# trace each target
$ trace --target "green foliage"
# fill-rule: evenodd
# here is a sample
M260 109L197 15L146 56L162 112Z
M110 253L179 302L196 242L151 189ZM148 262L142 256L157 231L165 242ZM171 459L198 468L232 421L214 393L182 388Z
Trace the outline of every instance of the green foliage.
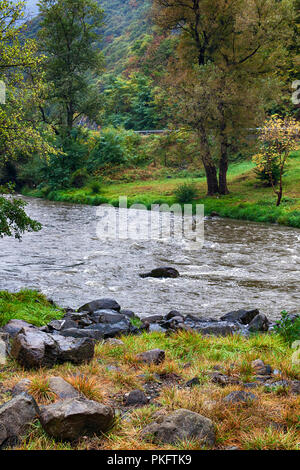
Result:
M47 79L50 85L48 96L49 106L44 112L44 119L51 122L57 129L64 128L70 131L82 115L95 119L99 111L100 105L100 96L97 84L97 76L102 72L103 60L102 54L94 44L99 38L97 31L102 25L103 12L97 0L58 0L54 2L50 0L41 0L39 4L41 21L40 25L39 38L40 52L46 55L45 67Z
M84 187L87 183L89 179L89 175L86 169L87 168L81 168L77 170L71 175L70 182L71 187L80 188Z
M194 182L187 182L177 187L175 191L175 197L177 202L182 203L191 203L191 202L199 197L199 192L197 187Z
M294 320L291 319L289 314L285 311L281 311L281 318L276 324L274 328L277 334L278 334L283 338L285 342L291 345L295 340L300 340L300 316Z
M272 162L272 167L270 170L265 166L261 168L256 168L254 171L256 175L258 180L268 187L272 187L272 181L275 186L277 185L280 179L280 169L279 165L275 162Z
M27 216L24 210L26 205L25 201L11 197L12 189L11 187L0 187L0 239L5 236L14 237L20 240L25 231L38 231L42 229L41 224Z
M47 300L45 296L36 291L28 290L23 290L17 293L10 293L6 291L0 291L0 327L3 326L13 319L20 319L36 326L41 326L45 325L54 319L61 319L63 316L63 311L55 306Z
M58 136L56 142L56 146L61 149L60 153L50 155L48 160L44 162L41 172L44 183L51 187L53 189L57 189L69 187L71 183L71 176L78 170L84 167L88 151L87 141L88 139L88 132L81 128L74 128L69 135Z
M136 144L139 140L139 136L131 131L127 131L120 129L108 128L101 131L100 135L96 141L95 145L88 158L87 167L89 171L94 171L106 165L125 165L129 160L134 158L136 150Z
M98 181L92 181L92 182L89 186L92 194L99 194L101 192L102 186L100 182Z
M103 119L104 125L117 127L122 126L126 129L143 130L147 130L156 129L158 121L158 110L154 101L153 86L153 82L150 78L145 76L140 73L134 73L127 78L121 75L119 76L112 75L109 79L108 84L104 84L105 111Z

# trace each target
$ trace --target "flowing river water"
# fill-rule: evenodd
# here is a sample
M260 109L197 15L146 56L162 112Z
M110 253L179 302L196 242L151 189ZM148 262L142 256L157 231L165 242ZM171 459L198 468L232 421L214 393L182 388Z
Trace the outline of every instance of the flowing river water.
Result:
M166 314L172 309L201 316L218 318L229 311L241 308L258 308L272 319L278 318L281 310L285 309L291 313L300 313L300 230L289 228L218 218L205 220L205 242L202 249L190 250L185 242L168 240L139 241L129 240L100 240L96 233L96 207L58 203L35 199L28 199L27 213L43 224L42 232L25 234L22 242L6 238L0 240L0 290L16 291L24 287L38 289L61 305L77 308L87 301L103 297L115 298L124 308L131 309L141 316L152 314ZM141 279L138 274L162 266L173 266L182 274L178 279Z

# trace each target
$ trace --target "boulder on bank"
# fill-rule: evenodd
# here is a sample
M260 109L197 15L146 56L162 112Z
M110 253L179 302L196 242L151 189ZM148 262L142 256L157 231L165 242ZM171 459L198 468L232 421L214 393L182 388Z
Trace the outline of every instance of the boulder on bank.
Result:
M259 314L252 320L248 327L250 332L267 332L269 329L270 324L268 319L265 315L261 314Z
M60 440L73 441L81 437L86 436L100 435L106 432L112 427L114 420L114 410L110 407L90 400L74 398L56 402L50 405L41 407L40 412L40 420L44 429L50 436Z
M126 407L127 406L140 406L148 404L149 400L148 398L143 391L142 391L138 389L132 391L125 395L124 399Z
M178 278L180 275L178 271L174 268L168 267L162 267L154 269L148 273L140 274L141 279L142 278L151 278L149 277L156 278Z
M6 365L7 361L8 353L10 348L9 339L9 335L6 333L0 333L0 366L2 366Z
M91 302L89 302L78 309L78 312L86 312L93 313L98 310L114 310L119 312L121 310L121 306L114 299L104 298L103 299L99 299Z
M225 315L221 317L221 321L238 322L243 323L241 324L247 325L260 313L258 309L248 310L241 309L241 310L234 311L230 312Z
M153 349L155 350L151 350L138 354L136 357L138 361L143 362L147 364L154 364L158 365L165 361L165 351L158 349Z
M52 392L55 393L58 398L62 400L74 398L79 398L80 395L78 391L71 384L67 382L62 378L58 376L54 376L56 377L50 377L49 382L49 387Z
M14 319L12 320L11 320L2 328L3 332L7 333L11 338L13 338L20 333L20 331L24 328L31 328L35 329L36 328L32 325L22 320Z
M15 337L12 344L11 355L22 366L27 369L45 367L52 367L57 363L71 362L75 364L79 364L90 361L94 355L94 343L91 339L85 338L80 339L70 338L66 338L58 335L56 336L46 333L34 328L25 328Z
M195 439L200 441L203 445L211 447L215 444L215 431L213 422L209 419L201 415L191 411L183 409L180 409L167 416L161 416L156 422L149 425L142 431L142 437L149 439L155 442L161 442L172 445L178 443L178 441Z
M13 446L17 445L28 430L31 423L32 423L39 413L38 406L32 397L23 393L23 394L17 396L0 407L0 449L7 446Z

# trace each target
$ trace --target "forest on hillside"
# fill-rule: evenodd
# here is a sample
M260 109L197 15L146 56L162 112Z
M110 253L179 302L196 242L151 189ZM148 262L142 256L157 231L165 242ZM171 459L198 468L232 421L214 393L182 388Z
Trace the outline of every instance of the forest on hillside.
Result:
M253 200L257 201L256 186L261 185L279 206L282 200L284 180L293 180L298 167L297 161L292 160L293 174L287 168L289 155L297 150L297 137L299 122L299 105L297 99L297 82L299 66L299 0L283 0L274 6L275 0L257 0L247 4L241 0L231 0L225 10L222 2L203 3L198 0L191 6L191 2L128 0L76 0L40 1L38 16L25 24L19 21L23 16L24 2L15 4L3 0L0 5L3 17L0 41L4 51L0 65L0 75L7 87L6 106L1 106L1 151L0 182L5 185L12 184L20 191L55 198L55 191L83 190L85 194L93 187L96 195L110 182L160 178L187 177L181 188L173 187L173 195L183 202L199 198L199 188L195 187L196 178L205 178L208 196L229 194L230 165L245 163L253 183ZM297 191L288 209L293 215L279 214L276 218L298 225ZM290 129L289 139L277 145L287 125ZM106 200L103 194L92 200L96 204ZM165 132L145 135L141 132L160 130Z

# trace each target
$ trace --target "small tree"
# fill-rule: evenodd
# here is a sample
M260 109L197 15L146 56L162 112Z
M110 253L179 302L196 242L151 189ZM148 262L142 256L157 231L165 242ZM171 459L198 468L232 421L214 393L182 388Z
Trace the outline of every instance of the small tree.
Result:
M290 153L297 148L300 134L300 123L291 117L281 118L275 115L265 121L264 125L260 130L259 140L260 142L260 152L253 157L253 161L256 163L258 171L266 171L269 175L272 188L277 197L277 206L280 206L283 194L283 177L288 161ZM274 166L278 166L279 171L278 185L274 179L273 172Z

